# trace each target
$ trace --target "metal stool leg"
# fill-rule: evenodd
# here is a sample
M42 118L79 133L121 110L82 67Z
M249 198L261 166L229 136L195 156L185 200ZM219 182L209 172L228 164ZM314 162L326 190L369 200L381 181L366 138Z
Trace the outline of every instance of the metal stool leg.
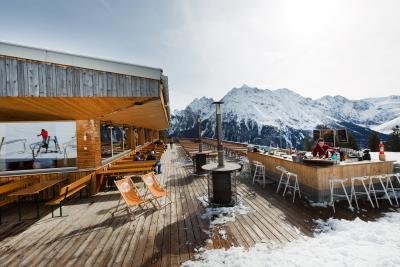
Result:
M387 189L390 183L390 185L391 189L396 201L396 205L399 206L399 204L396 193L395 192L391 179L391 176L387 176L386 179L387 179L387 183L386 187Z
M258 167L258 165L255 165L255 170L254 171L252 185L254 185L257 173Z
M284 175L284 173L282 170L281 175L278 185L276 192L277 194L280 188L281 183Z
M264 189L266 186L266 179L265 172L265 168L266 167L262 166L262 170L263 184Z
M284 189L283 196L285 196L286 191L290 181L290 174L286 173L287 181L286 179L286 184Z
M368 190L364 182L364 180L361 180L361 182L364 188L366 193L367 193L367 198L368 198L370 202L372 207L375 208L371 198Z
M356 204L357 210L359 210L359 205L358 204L357 197L354 186L354 182L352 179L352 189L351 190L353 195L354 193L354 196Z
M391 206L392 205L393 207L393 204L384 185L382 180L382 176L379 176L378 178L382 187L383 190Z
M330 203L333 209L333 210L335 214L335 209L333 195L333 181L329 181L330 189Z
M349 208L353 209L351 202L348 195L344 184L342 180L341 183L344 193L349 204Z
M378 200L376 195L376 191L374 187L372 179L370 179L369 190L369 192L373 191L372 192L374 196L377 207L378 209L379 207L379 205Z
M300 189L298 179L296 174L296 180L297 186L299 197L300 199L301 197L301 190Z
M294 202L297 189L298 191L297 177L295 177L294 189L293 192L294 190L293 195L293 204Z

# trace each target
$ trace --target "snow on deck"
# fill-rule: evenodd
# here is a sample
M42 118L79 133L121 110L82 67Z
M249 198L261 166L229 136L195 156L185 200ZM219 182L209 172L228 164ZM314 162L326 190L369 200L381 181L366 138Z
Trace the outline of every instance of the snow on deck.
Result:
M182 266L189 267L203 267L210 266L214 267L223 266L299 266L400 266L400 215L399 210L396 212L386 213L384 217L372 222L366 222L358 218L352 221L335 219L329 219L326 221L318 221L319 225L315 233L315 237L311 237L294 241L280 246L271 243L259 243L247 250L240 247L233 247L227 250L222 249L210 250L203 250L198 256L198 261L186 261Z

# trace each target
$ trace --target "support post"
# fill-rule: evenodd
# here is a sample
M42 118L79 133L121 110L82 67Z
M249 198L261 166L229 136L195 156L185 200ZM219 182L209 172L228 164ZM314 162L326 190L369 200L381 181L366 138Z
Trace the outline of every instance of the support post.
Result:
M123 126L122 129L122 151L125 151L125 126Z
M111 156L114 156L113 141L113 126L109 126L110 132L110 140L111 152Z
M138 135L139 139L139 145L144 145L145 141L145 137L144 128L140 128L139 131Z

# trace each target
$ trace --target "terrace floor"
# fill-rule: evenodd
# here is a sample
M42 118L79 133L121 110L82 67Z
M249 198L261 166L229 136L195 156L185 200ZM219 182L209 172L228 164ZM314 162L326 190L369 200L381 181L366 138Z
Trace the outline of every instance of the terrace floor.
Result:
M250 247L257 242L270 241L284 243L312 235L315 225L312 220L320 218L325 219L334 215L331 209L312 207L303 199L297 199L293 205L290 197L284 198L276 193L271 185L264 188L258 186L251 191L250 179L242 179L238 186L238 196L251 211L246 214L237 216L235 220L210 230L208 221L200 216L205 212L198 198L205 195L207 191L207 178L192 176L192 167L180 145L175 145L173 149L168 148L162 157L163 171L159 178L171 193L172 203L159 210L152 210L131 220L124 211L112 217L111 213L116 207L120 194L116 191L103 192L88 198L75 198L68 202L63 209L63 217L51 218L50 209L41 207L41 220L25 219L35 217L35 207L28 203L23 205L24 220L18 223L16 206L11 206L3 212L4 220L0 228L0 261L2 266L175 266L194 258L195 248L228 248L232 246ZM381 201L381 209L370 209L367 204L362 204L366 211L356 214L346 209L344 203L337 208L336 217L348 219L352 219L357 216L367 220L372 220L380 216L382 212L389 209L385 203ZM218 234L219 230L225 230L227 238L223 238ZM213 242L206 242L210 237Z

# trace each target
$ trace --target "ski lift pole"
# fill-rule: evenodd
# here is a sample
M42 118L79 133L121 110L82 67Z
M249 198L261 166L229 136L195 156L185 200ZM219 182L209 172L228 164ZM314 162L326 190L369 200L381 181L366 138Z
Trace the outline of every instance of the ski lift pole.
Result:
M1 150L1 149L3 145L5 138L6 137L2 137L0 144L0 152Z

